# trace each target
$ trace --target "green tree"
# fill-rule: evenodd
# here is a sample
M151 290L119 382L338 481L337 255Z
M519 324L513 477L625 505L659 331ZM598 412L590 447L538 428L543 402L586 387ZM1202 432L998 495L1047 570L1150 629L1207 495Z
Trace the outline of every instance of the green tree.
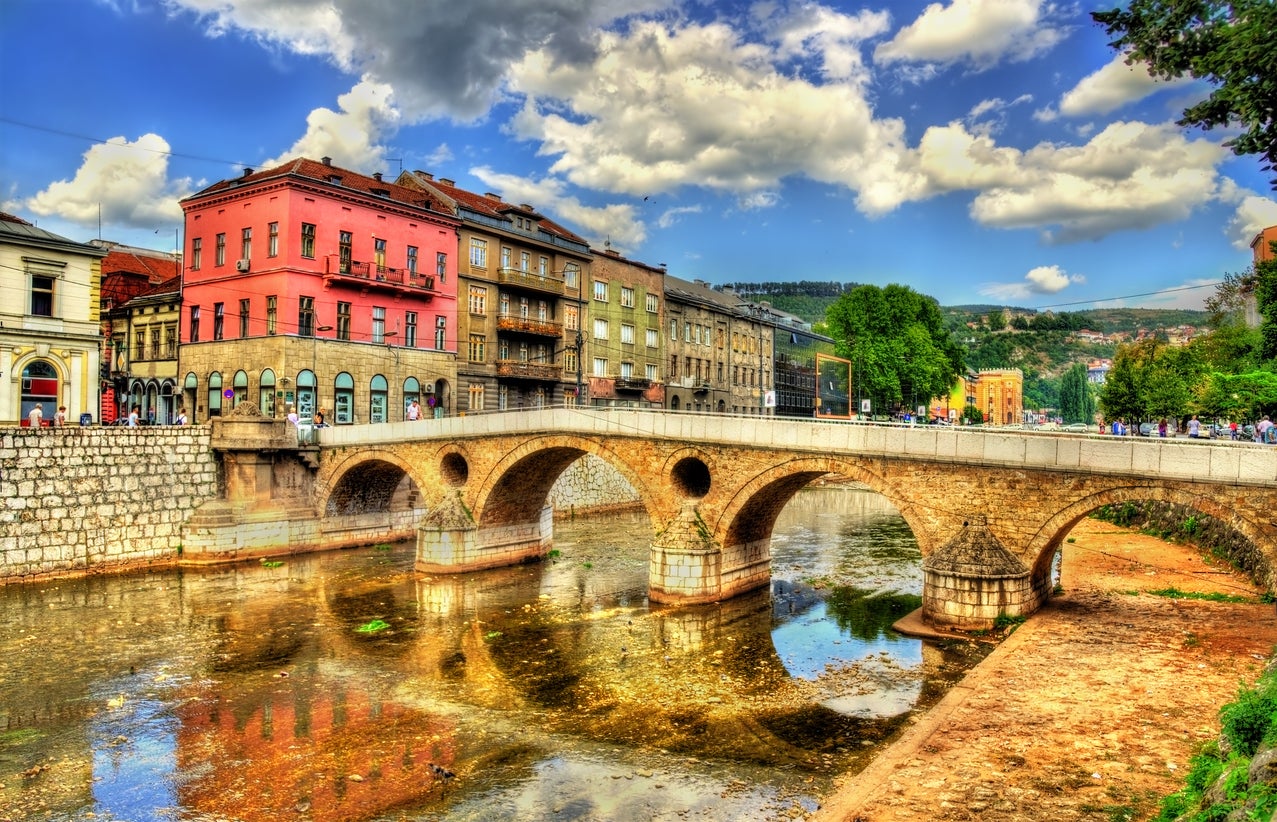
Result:
M946 330L943 316L935 299L918 293L905 286L892 284L885 287L862 285L841 296L827 311L827 331L835 341L837 354L851 361L859 384L854 393L873 399L875 410L928 403L931 398L948 394L964 370L962 350Z
M1274 123L1277 102L1277 5L1268 0L1132 0L1123 8L1091 13L1094 20L1104 26L1112 47L1126 54L1128 64L1143 63L1151 76L1167 80L1189 76L1207 81L1216 87L1204 100L1185 109L1178 125L1207 128L1240 126L1245 131L1225 143L1238 155L1259 154L1263 159L1263 169L1272 171L1277 160L1277 127Z
M979 408L973 405L968 405L963 408L962 417L967 423L973 425L978 425L984 423L984 414Z
M1277 413L1277 375L1269 371L1253 371L1248 373L1238 374L1210 373L1206 379L1198 401L1201 412L1209 415L1238 421L1257 420L1264 415Z
M1075 363L1062 375L1059 393L1059 407L1060 415L1066 423L1092 422L1095 414L1095 400L1088 380L1086 367L1080 363Z

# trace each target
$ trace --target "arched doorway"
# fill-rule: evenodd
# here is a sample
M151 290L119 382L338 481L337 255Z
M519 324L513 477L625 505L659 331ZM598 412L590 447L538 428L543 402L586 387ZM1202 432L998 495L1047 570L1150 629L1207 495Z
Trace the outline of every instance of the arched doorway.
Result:
M28 426L28 415L37 403L42 405L43 418L51 421L57 407L58 387L58 375L54 364L44 360L33 360L24 367L21 374L20 412L19 419L22 426Z

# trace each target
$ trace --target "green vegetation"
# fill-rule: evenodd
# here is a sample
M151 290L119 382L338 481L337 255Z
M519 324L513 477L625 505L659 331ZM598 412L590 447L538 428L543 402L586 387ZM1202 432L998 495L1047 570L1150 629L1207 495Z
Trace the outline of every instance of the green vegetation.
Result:
M1148 595L1177 599L1189 599L1218 602L1239 603L1254 602L1253 598L1216 592L1205 593L1201 592L1185 592L1173 587L1147 591Z
M373 546L373 550L378 551L391 551L393 546L388 543L380 543Z
M375 619L359 627L355 630L360 633L373 633L387 629L391 626L381 619Z
M261 566L265 568L275 568L282 567L284 563L282 561L262 559L260 562Z
M1192 757L1184 789L1163 799L1157 822L1212 822L1226 819L1269 820L1277 811L1277 786L1263 778L1264 769L1258 769L1257 778L1252 782L1249 775L1251 761L1260 751L1277 746L1277 668L1270 667L1253 688L1240 687L1236 699L1220 709L1222 740L1208 744Z
M1022 615L1013 616L1005 614L1000 614L995 618L993 627L996 632L1005 632L1009 634L1026 621L1026 617Z

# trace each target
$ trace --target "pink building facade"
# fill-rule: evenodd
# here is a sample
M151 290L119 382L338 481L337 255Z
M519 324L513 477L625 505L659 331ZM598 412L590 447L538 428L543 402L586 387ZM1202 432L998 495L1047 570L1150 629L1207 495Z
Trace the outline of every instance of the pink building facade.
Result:
M320 162L302 159L214 184L183 201L186 229L179 364L188 415L198 421L224 414L243 401L254 402L266 416L285 417L291 408L306 421L322 409L328 425L403 420L414 399L426 414L451 411L457 347L457 257L459 221L427 193L337 167L326 158Z

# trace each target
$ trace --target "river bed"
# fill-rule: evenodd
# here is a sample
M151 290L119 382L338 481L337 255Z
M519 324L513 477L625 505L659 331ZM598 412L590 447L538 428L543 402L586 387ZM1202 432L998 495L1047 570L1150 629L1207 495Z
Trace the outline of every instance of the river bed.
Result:
M719 605L675 608L649 604L645 595L650 527L644 516L626 514L556 523L555 551L545 562L479 573L425 577L412 571L413 545L387 545L227 567L79 578L0 588L0 819L239 820L731 820L802 818L814 811L839 775L858 769L910 718L938 699L985 651L970 642L936 643L900 636L889 625L921 603L921 556L905 523L882 496L855 487L804 490L785 508L773 535L772 588Z

